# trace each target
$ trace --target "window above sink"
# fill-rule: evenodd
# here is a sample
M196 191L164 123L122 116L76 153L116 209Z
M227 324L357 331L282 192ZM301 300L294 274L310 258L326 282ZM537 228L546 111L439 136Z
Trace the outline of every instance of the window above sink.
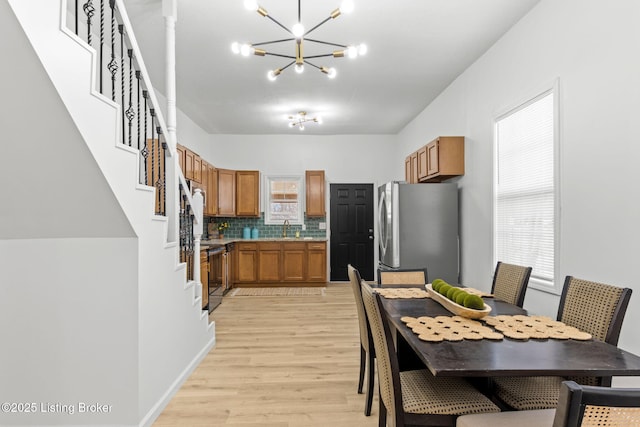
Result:
M295 225L303 224L304 200L304 183L303 176L296 175L292 176L272 175L265 175L265 191L263 192L265 199L264 208L265 214L265 224L283 224L286 219L290 224Z

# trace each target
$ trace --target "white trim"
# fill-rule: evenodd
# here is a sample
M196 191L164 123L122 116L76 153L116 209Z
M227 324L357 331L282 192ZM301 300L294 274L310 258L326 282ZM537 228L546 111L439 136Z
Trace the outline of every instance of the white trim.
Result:
M291 175L269 174L264 174L263 187L264 224L269 225L282 225L283 221L279 219L277 220L271 219L270 212L270 181L275 180L285 180L298 182L298 202L297 219L290 219L289 222L292 225L301 225L304 223L305 201L305 181L303 175Z

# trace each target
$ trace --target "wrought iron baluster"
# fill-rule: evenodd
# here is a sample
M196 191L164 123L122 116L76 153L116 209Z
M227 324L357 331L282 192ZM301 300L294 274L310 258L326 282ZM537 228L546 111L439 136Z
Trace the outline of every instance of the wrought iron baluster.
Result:
M79 25L78 26L79 7L79 1L77 0L75 0L75 11L74 15L75 25L75 34L78 35L78 31Z
M128 52L129 60L129 101L127 111L126 109L125 114L128 120L128 144L131 148L132 142L132 121L135 116L135 111L132 104L133 84L133 50L129 48Z
M83 10L85 14L87 17L87 42L90 46L92 43L91 24L92 18L95 12L95 9L92 3L92 0L88 0L83 6Z
M126 145L125 128L125 74L124 33L124 26L119 24L118 29L120 36L120 44L121 76L121 104L122 138L121 143Z
M104 68L103 63L104 38L104 0L100 0L100 33L99 56L99 90L102 95L103 93L103 72Z
M111 60L107 66L111 74L112 88L112 101L115 102L116 98L115 85L116 75L118 68L118 66L115 54L115 0L110 0L111 16Z
M148 96L148 91L143 89L144 107L144 127L143 144L143 148L141 152L143 156L144 160L144 184L148 186L148 164L147 160L149 153L147 142L147 128L148 106L147 102Z
M156 131L158 136L156 141L154 141L154 148L156 148L158 152L157 153L158 160L157 165L157 179L154 184L156 188L156 214L163 214L161 207L162 194L161 194L163 187L163 179L161 166L162 164L162 154L160 142L162 135L162 131L160 126L157 126Z
M151 138L150 142L151 146L151 178L150 185L155 187L155 145L156 147L155 138L155 109L151 108L150 107L151 125Z
M137 98L136 96L137 106L137 147L139 151L140 149L141 124L140 113L140 86L141 72L137 70L135 73L137 81Z

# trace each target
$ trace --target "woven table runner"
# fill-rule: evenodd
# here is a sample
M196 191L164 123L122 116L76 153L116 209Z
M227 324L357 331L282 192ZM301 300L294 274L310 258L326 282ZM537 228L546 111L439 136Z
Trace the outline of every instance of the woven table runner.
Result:
M428 294L424 289L418 288L378 288L374 290L385 298L390 299L396 299L431 298Z
M530 316L518 315L512 316L501 315L497 316L487 316L481 319L487 326L476 320L469 319L459 316L416 317L405 316L400 319L422 340L430 342L490 339L495 340L501 340L505 337L518 340L539 339L563 339L588 340L593 337L589 334L544 316Z

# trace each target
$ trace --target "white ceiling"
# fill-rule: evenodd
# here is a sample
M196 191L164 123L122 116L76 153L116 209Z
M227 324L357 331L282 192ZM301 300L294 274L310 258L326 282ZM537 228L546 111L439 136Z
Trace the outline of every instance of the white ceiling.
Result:
M266 78L268 70L285 66L290 60L284 58L234 55L229 47L233 41L254 43L291 37L288 33L269 19L244 9L242 0L177 0L178 8L176 29L177 91L177 106L207 132L227 134L284 134L301 132L287 127L286 116L301 110L322 115L323 125L309 124L304 134L396 134L540 0L354 0L356 10L328 22L313 32L311 38L346 45L365 42L369 48L367 55L355 59L330 57L311 60L315 64L335 67L339 74L333 80L308 65L303 74L296 74L291 66L273 83ZM164 26L160 0L125 0L125 4L154 86L160 93L165 91ZM308 29L320 22L341 5L339 1L301 0L302 24ZM298 2L294 0L260 0L260 4L274 18L289 28L296 22ZM268 51L295 56L294 41L265 47ZM306 42L304 56L333 52L334 48Z

